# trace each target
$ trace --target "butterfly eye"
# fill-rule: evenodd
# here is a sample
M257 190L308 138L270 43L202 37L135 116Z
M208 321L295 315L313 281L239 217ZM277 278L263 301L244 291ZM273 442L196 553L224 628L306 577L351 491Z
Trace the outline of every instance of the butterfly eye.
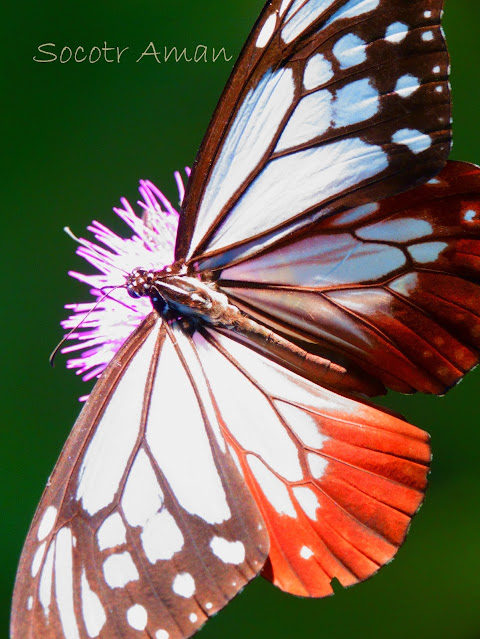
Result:
M127 284L127 291L130 297L137 299L141 297L141 294L136 290L135 289L133 284L129 284L128 286Z

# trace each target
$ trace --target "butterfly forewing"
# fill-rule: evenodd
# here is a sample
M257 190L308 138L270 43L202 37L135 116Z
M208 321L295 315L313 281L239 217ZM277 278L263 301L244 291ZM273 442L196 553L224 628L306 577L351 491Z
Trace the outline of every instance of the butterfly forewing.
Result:
M193 377L191 371L202 373L180 325L166 326L153 313L127 342L95 388L76 425L48 485L32 525L22 557L14 598L12 638L79 639L90 636L105 639L139 637L172 638L189 637L213 614L223 607L264 565L269 543L262 517L224 442L216 406L205 380Z
M341 209L390 196L423 181L439 171L447 160L450 144L450 94L447 80L448 58L440 23L443 2L420 0L406 3L402 0L311 0L268 3L244 48L210 126L189 182L177 242L176 257L196 261L211 253L217 256L202 267L216 269L232 259L232 246L255 253L289 232Z

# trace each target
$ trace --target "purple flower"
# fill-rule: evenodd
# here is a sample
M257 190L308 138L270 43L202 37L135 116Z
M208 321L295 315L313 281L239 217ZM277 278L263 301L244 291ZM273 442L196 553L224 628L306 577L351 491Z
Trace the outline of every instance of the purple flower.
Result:
M98 270L97 274L91 275L70 271L69 275L91 287L90 293L95 298L91 302L68 304L64 307L72 313L60 324L67 331L78 328L66 338L73 343L63 348L61 353L74 353L78 356L67 360L67 368L75 369L85 382L99 376L126 339L151 310L151 304L147 298L132 299L124 288L125 278L135 267L158 270L174 261L174 247L179 217L179 213L157 187L149 181L141 180L139 190L143 201L137 202L143 209L142 217L138 217L126 199L121 199L122 208L114 208L115 213L134 231L129 237L123 238L95 220L87 229L93 234L96 242L81 238L75 238L80 245L75 252ZM175 175L181 203L184 195L184 185L181 175L176 171ZM104 293L117 286L105 298ZM186 168L187 178L191 171ZM108 288L102 292L103 286Z

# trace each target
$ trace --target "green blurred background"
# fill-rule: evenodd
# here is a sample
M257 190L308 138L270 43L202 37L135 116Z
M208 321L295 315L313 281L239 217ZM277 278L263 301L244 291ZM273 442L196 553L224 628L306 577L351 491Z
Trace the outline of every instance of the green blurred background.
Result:
M80 407L76 398L86 391L78 378L63 369L62 357L53 371L46 358L61 335L58 322L64 316L63 303L84 299L84 288L67 277L68 268L82 268L73 243L61 230L67 224L80 234L93 217L117 228L110 210L123 194L135 202L137 179L152 178L174 201L177 195L171 172L191 163L233 62L158 64L150 57L134 63L151 39L160 45L224 47L235 59L262 5L262 0L135 1L30 2L3 6L2 79L4 186L0 238L3 281L1 368L2 411L0 480L2 544L0 612L2 635L6 635L11 592L18 557L39 496ZM325 600L301 600L282 593L260 578L201 631L203 639L271 636L280 639L305 636L332 639L363 638L474 639L480 637L480 524L479 507L480 477L480 371L475 372L445 398L389 396L387 403L433 434L434 461L428 498L396 560L370 581ZM478 127L480 95L480 3L476 0L447 1L445 27L452 56L455 124L453 158L480 162L480 133ZM39 43L50 42L62 46L102 46L106 39L108 46L131 47L120 63L39 63L32 61Z

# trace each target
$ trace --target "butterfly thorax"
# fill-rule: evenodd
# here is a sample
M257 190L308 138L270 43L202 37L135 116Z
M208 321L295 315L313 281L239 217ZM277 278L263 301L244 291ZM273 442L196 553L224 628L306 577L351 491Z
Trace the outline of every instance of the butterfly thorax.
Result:
M243 315L237 307L229 302L227 296L216 289L214 284L200 280L171 267L167 267L160 271L135 268L126 280L127 291L132 298L149 297L153 306L161 316L165 316L173 314L191 319L199 319L212 324L230 327L241 319Z

